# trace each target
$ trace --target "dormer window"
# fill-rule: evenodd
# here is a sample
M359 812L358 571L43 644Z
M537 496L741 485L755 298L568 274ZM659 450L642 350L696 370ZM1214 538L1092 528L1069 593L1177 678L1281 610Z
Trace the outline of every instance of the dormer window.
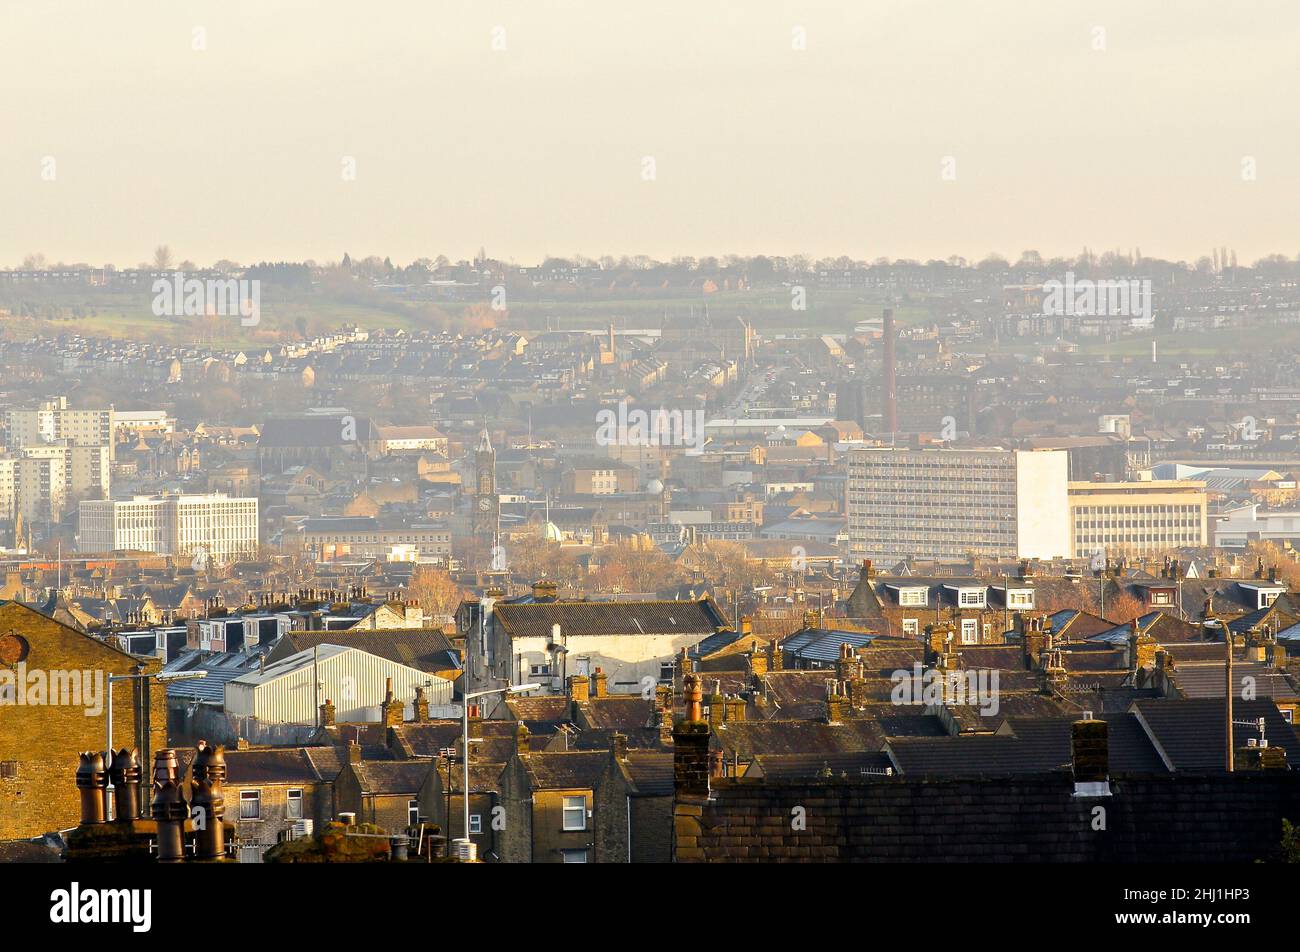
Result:
M961 589L958 593L958 603L960 607L969 608L983 608L986 604L986 593L984 589L981 588L977 589Z
M1033 609L1034 605L1034 589L1009 589L1006 593L1006 604L1010 609L1025 610Z
M1270 607L1285 590L1284 586L1269 583L1259 584L1243 583L1241 587L1255 596L1256 609L1262 609Z
M927 605L928 599L928 589L925 587L909 587L898 589L898 600L900 606L915 607L923 607Z

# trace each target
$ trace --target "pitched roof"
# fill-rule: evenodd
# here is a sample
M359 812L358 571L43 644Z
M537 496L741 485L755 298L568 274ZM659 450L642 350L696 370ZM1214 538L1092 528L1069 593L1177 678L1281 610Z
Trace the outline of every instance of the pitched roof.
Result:
M322 645L331 644L357 648L367 653L428 673L448 670L459 665L459 654L440 629L355 629L320 631L291 631L286 633L275 646L268 660L275 662L297 653Z
M729 624L720 609L709 598L695 601L587 602L551 602L536 604L497 604L494 609L494 617L510 638L551 638L552 626L558 624L564 638L588 635L617 635L678 634L706 636Z
M756 757L745 774L745 778L788 779L812 779L826 776L860 778L882 777L888 775L886 771L892 772L893 767L888 755L881 751L859 751L855 752L816 754L763 754Z
M556 751L533 752L519 757L530 779L533 789L595 789L610 755L608 750L591 752L581 751Z
M645 796L671 796L674 791L674 778L673 755L669 753L638 751L629 751L626 759L622 762L624 770L635 787L635 793Z
M1132 708L1170 769L1190 773L1217 773L1225 771L1224 728L1224 702L1216 699L1158 699L1135 701ZM1256 728L1239 724L1264 718L1266 738L1270 745L1284 747L1290 764L1295 764L1300 756L1300 740L1271 700L1236 701L1233 706L1233 733L1235 750L1247 746L1247 740L1259 737Z
M399 761L365 761L352 765L360 779L363 792L374 794L400 794L417 792L424 782L432 768L432 761L422 759Z
M334 752L332 747L311 748L293 747L238 750L226 750L224 755L228 768L228 782L233 785L312 783L333 780L339 771L331 769L331 765L337 766L337 757L331 758L323 752Z

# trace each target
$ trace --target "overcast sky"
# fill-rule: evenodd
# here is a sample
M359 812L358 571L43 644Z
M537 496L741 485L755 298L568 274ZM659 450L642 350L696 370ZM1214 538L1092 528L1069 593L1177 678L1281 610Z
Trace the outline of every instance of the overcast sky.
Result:
M856 258L1057 254L1139 248L1147 255L1193 260L1218 245L1236 249L1244 264L1266 253L1298 254L1300 210L1300 4L1294 0L1117 2L1044 0L788 0L348 0L3 0L0 4L0 68L5 144L0 153L0 267L39 251L50 260L136 265L165 242L180 260L339 259L343 254L471 257L481 244L491 255L530 263L546 255L846 254Z

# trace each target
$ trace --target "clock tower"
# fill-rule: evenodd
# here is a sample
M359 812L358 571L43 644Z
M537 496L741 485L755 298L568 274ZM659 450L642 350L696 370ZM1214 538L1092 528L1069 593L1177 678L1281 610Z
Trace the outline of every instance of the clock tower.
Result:
M495 455L488 432L485 427L481 432L478 445L475 451L475 495L473 501L472 528L475 539L481 544L496 545L499 528L499 500L495 484Z

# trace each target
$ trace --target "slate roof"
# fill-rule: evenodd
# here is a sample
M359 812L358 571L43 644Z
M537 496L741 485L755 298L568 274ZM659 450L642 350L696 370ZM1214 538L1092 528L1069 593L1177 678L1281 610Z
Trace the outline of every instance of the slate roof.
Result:
M377 439L379 435L378 429L367 416L355 416L355 440L345 440L342 417L324 414L314 414L291 417L275 417L267 420L261 429L258 441L259 448L314 449L325 447L349 445L355 442L365 443Z
M374 794L401 794L417 792L424 782L432 768L431 761L422 759L399 761L365 761L352 765L358 774L363 792Z
M892 763L886 754L880 751L863 751L859 752L820 754L764 754L756 757L744 777L759 777L771 779L810 779L822 777L828 769L834 777L868 778L885 776L885 771L892 768Z
M646 699L638 695L613 695L601 698L591 698L587 701L578 703L583 719L591 729L633 729L646 727L654 715L655 703L653 699Z
M722 730L714 733L727 755L738 755L744 760L763 753L782 754L816 754L845 753L880 749L886 737L885 731L877 721L867 718L851 718L834 725L816 721L799 720L727 722Z
M437 757L441 749L451 747L460 748L463 728L461 720L435 720L425 723L407 722L394 729L404 748L416 757ZM491 762L505 763L517 747L517 723L511 720L479 720L470 722L471 758Z
M492 614L510 638L551 638L552 625L559 624L564 638L588 635L625 635L664 634L709 636L729 622L710 598L696 601L589 602L551 602L539 604L497 604Z
M515 719L527 722L564 722L570 719L571 703L568 697L561 695L548 695L531 697L508 697L505 703L507 708Z
M1114 627L1110 621L1094 614L1073 609L1064 609L1049 615L1054 632L1070 640L1086 639L1093 635L1110 630Z
M1142 726L1134 716L1122 713L1101 718L1108 723L1108 745L1109 769L1112 776L1127 774L1138 775L1165 774L1167 770ZM1069 765L1071 758L1071 725L1078 718L1070 717L1048 718L1010 718L1001 730L1027 744L1045 752L1043 756Z
M891 738L885 749L896 769L906 776L974 776L1016 773L1039 773L1069 769L1068 752L1063 761L1052 747L1026 744L1017 737L992 734L973 734L953 737L931 738Z
M627 758L623 762L623 768L635 787L635 793L644 796L673 796L674 789L673 755L668 753L629 751Z
M595 789L610 756L609 750L591 752L582 751L548 752L533 752L520 758L529 776L533 789Z
M609 750L612 745L613 735L618 734L623 736L629 749L648 751L664 747L658 727L628 727L624 728L600 728L584 730L574 729L566 732L565 746L558 747L551 745L550 749L591 751L598 750Z
M339 766L337 756L332 758L322 752L334 752L332 747L311 748L301 747L225 750L225 757L228 767L228 783L238 785L312 783L333 781L339 770L330 768Z
M1158 699L1135 701L1132 710L1143 724L1157 749L1174 771L1192 773L1225 773L1224 731L1224 702L1217 699ZM1256 728L1235 724L1264 717L1266 738L1270 745L1284 747L1293 770L1300 755L1300 740L1271 700L1242 701L1238 699L1233 704L1234 744L1238 749L1247 745L1248 739L1259 737Z
M1173 673L1174 682L1181 696L1188 698L1223 698L1227 682L1224 660L1193 663L1177 661ZM1248 662L1234 659L1233 670L1234 682L1240 686L1247 677L1253 679L1256 697L1266 698L1295 699L1298 695L1295 687L1285 673L1264 662Z
M789 657L803 661L834 662L839 658L841 645L847 643L856 648L868 646L879 636L874 633L828 628L805 628L793 633L781 641L781 650Z

